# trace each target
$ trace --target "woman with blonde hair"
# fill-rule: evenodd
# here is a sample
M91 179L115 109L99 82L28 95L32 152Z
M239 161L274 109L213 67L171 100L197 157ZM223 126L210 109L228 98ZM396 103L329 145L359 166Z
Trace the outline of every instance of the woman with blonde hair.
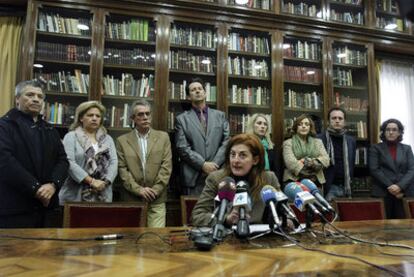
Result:
M270 137L271 124L269 118L264 114L260 113L256 113L249 118L246 130L246 133L256 135L259 139L263 146L265 150L264 156L265 162L265 170L272 170L279 178L279 173L280 173L273 142Z
M80 104L76 109L74 122L70 127L69 131L65 136L63 142L70 165L69 170L69 175L59 193L60 204L62 205L66 202L71 201L106 202L112 202L112 184L117 174L117 169L118 163L116 149L112 138L108 135L106 130L103 126L103 119L106 110L104 106L96 101L88 101Z
M320 186L325 183L325 179L323 169L329 167L329 157L321 140L316 137L315 125L310 116L306 114L303 114L295 119L292 128L292 137L284 141L283 146L283 156L286 169L284 171L283 182L300 181L305 178L313 181Z

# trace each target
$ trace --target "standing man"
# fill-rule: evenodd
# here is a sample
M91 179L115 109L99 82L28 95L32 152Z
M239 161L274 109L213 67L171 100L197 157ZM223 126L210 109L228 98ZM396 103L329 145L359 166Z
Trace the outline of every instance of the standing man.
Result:
M22 81L16 86L15 91L16 108L12 109L0 119L0 228L26 228L51 227L49 221L52 209L58 207L58 191L67 177L68 163L65 151L58 133L50 124L43 120L40 114L44 101L44 96L41 85L38 81Z
M217 170L223 164L226 145L229 139L229 125L223 112L209 108L206 104L206 93L203 86L203 82L200 78L196 78L189 82L186 88L186 94L192 105L191 109L177 116L175 128L176 138L176 145L180 159L181 172L181 176L184 189L183 193L189 195L200 195L204 187L206 178L208 174Z
M166 223L166 213L167 187L172 170L172 162L171 145L169 137L166 132L155 130L151 128L151 108L149 103L144 100L138 100L132 104L131 109L132 113L130 117L135 127L133 131L121 136L117 140L117 146L119 175L123 183L124 188L128 191L127 200L141 200L148 203L147 218L147 227L165 227Z
M345 128L346 112L342 108L334 107L329 110L328 113L329 126L325 132L319 135L319 137L323 142L328 154L330 158L330 166L326 169L324 173L326 180L324 191L326 195L326 199L330 202L333 198L342 197L351 197L351 179L353 176L355 162L356 146L356 139L346 134Z

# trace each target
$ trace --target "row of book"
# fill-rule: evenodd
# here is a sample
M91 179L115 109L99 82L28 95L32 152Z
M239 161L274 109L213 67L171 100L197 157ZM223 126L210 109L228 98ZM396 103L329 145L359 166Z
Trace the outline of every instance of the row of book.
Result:
M179 45L184 46L202 47L209 48L216 48L217 40L217 36L213 30L206 29L202 29L191 27L181 27L173 24L171 28L170 39L170 43Z
M270 10L271 6L271 0L248 0L248 2L241 6L245 6L251 8L267 10ZM236 1L234 0L224 0L224 3L230 5L239 5L241 4L236 4Z
M355 164L355 165L360 166L367 166L368 164L368 148L366 147L359 147L356 149Z
M308 59L317 61L321 60L321 48L320 44L317 43L298 40L297 40L293 42L284 42L283 47L283 53L284 57L291 57L303 59Z
M349 133L357 138L362 139L367 139L368 137L368 133L367 124L365 121L359 120L361 121L353 122L349 122L348 120L347 127Z
M235 104L250 104L264 106L270 106L271 102L271 91L269 88L260 86L258 87L246 86L248 87L240 87L234 84L229 90L230 103Z
M188 81L184 80L180 83L176 83L172 81L169 82L169 88L168 86L169 91L170 99L180 100L184 100L188 98L187 97L185 89L187 85L187 82ZM217 92L217 87L208 82L206 82L205 84L204 82L204 87L206 94L206 101L211 102L216 102L217 96L216 98Z
M399 14L399 8L398 4L396 0L377 0L376 3L376 7L378 11L381 11L386 12Z
M371 187L368 182L367 178L363 177L353 177L351 181L351 190L354 192L362 191L369 192L371 189Z
M131 65L136 65L142 67L155 67L155 53L152 51L148 51L138 48L130 49L126 49L106 48L104 51L104 64Z
M124 102L123 106L112 106L109 108L107 108L107 112L105 118L104 124L106 127L117 128L129 128L131 123L130 117L130 111L131 107L129 104L125 103Z
M283 71L284 69L284 75L285 81L294 81L307 82L316 83L318 84L322 82L322 74L321 69L315 68L306 67L288 66L284 66Z
M348 111L367 112L368 110L368 100L359 98L342 95L338 92L336 92L335 95L334 105L338 107L340 107Z
M228 46L229 50L237 51L252 52L262 54L270 54L270 51L268 38L264 37L260 37L255 35L250 35L244 36L239 33L233 32L229 34L228 42Z
M297 92L291 89L287 89L289 90L284 92L284 103L285 107L292 108L312 109L316 110L320 110L322 107L322 102L321 95L315 91L311 92Z
M362 51L357 49L351 49L347 47L349 46L344 46L342 47L335 47L333 51L333 55L334 63L347 64L355 65L360 66L366 66L367 64L367 56L366 51Z
M244 57L241 58L237 56L236 57L232 57L228 56L228 72L230 75L245 76L252 77L269 78L269 69L266 60L248 59Z
M155 30L154 26L148 21L150 20L133 18L127 21L119 22L108 22L105 28L106 38L113 39L124 40L147 41L155 41Z
M66 72L62 71L49 73L37 72L34 73L36 79L41 80L44 84L47 91L52 92L73 93L88 94L89 90L89 74L84 73L79 69L74 69L74 75L70 72Z
M183 50L179 50L177 51L170 51L169 60L169 68L174 69L193 72L214 73L215 62L215 58L203 55L196 55L190 52Z
M333 72L333 79L334 85L341 86L353 86L352 70L351 69L345 70L346 69L335 68Z
M248 124L250 120L253 115L251 114L229 114L229 123L230 133L233 134L245 133L247 129ZM265 114L266 117L269 124L268 126L272 126L271 122L272 122L271 118L271 114Z
M376 26L379 28L383 29L391 24L396 24L396 28L392 30L396 30L402 32L404 31L404 24L402 19L398 18L393 18L377 17L376 20Z
M52 124L61 125L67 127L74 122L75 109L77 108L67 103L63 103L57 102L51 103L46 101L44 104L43 111L42 113L45 120Z
M284 1L283 4L282 8L282 12L287 13L300 15L312 17L317 17L321 18L322 16L322 12L321 14L320 8L313 4L309 4L302 2L295 4L294 2L290 2Z
M362 0L331 0L331 2L343 3L345 4L360 5L362 4Z
M90 56L91 51L89 46L82 46L70 44L61 44L45 42L39 41L37 45L36 52L36 58L51 59L56 60L67 61L76 62L74 61L81 62L89 62Z
M56 13L46 13L41 11L39 14L37 24L37 29L40 31L57 33L66 34L87 36L91 36L91 19L85 18L77 18L63 17Z
M354 13L356 12L340 12L336 11L333 9L331 9L330 12L330 19L333 20L342 22L346 23L362 25L364 24L364 15L360 12Z
M103 86L104 90L103 93L104 95L125 96L129 96L144 97L146 98L154 96L154 75L150 74L147 76L143 73L140 78L134 78L134 75L130 73L121 73L121 79L116 78L112 75L107 75L103 77Z

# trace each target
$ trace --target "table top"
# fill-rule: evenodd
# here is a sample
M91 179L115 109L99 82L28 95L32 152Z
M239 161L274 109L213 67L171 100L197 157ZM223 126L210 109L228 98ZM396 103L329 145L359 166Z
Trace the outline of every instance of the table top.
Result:
M292 235L303 247L330 252L328 253L306 250L280 235L270 234L248 241L241 241L230 234L222 243L216 245L209 251L199 251L188 238L188 228L176 227L156 229L142 228L101 228L75 229L0 229L0 276L107 276L113 274L119 276L295 276L414 276L414 250L386 246L382 247L356 242L328 231L334 229L315 224L310 232ZM408 245L414 248L414 220L387 220L355 222L338 222L334 225L354 237L374 241ZM99 241L93 240L97 236L116 233L124 235L124 239ZM349 255L386 268L388 272L353 259L333 256L335 254ZM41 238L58 239L91 239L78 241L66 241L46 240ZM21 238L5 237L16 236Z

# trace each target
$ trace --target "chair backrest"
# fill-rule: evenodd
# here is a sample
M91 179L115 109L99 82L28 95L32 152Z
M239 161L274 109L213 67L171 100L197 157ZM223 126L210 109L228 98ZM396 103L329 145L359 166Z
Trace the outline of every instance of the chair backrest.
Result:
M71 202L67 202L64 206L64 220L63 227L68 228L104 227L146 227L147 208L146 204L130 202L114 203L109 203Z
M339 216L339 221L351 221L374 220L380 220L385 219L385 214L384 203L381 198L368 198L344 199L338 198L333 201L336 210Z
M413 219L414 217L414 198L404 198L403 200L405 212L406 218L410 218Z
M191 226L191 214L193 209L197 202L199 197L197 196L188 196L182 195L181 198L181 213L182 225L185 226Z

